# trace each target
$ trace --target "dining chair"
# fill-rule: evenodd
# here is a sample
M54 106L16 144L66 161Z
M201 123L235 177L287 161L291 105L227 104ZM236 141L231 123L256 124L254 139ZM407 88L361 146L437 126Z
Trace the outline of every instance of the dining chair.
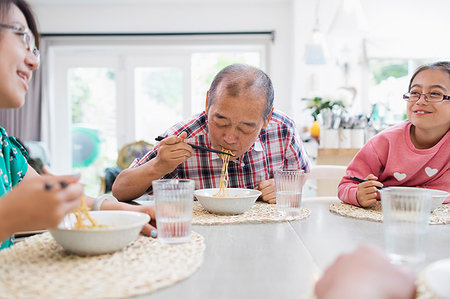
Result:
M316 190L316 196L320 197L323 196L337 196L337 188L340 181L342 177L346 175L346 166L338 165L313 165L310 172L308 176L307 187L311 188Z
M112 186L116 178L120 172L124 169L128 168L133 161L137 158L141 158L154 147L154 145L145 141L142 140L134 142L125 145L120 149L116 163L116 166L106 168L104 174L100 175L101 185L100 190L100 194L111 192Z

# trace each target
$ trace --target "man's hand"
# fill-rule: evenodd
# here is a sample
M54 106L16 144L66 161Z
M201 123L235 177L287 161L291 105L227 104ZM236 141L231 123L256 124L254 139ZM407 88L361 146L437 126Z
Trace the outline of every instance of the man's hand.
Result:
M374 175L373 174L369 174L365 179L369 181L363 182L358 184L357 191L357 199L360 205L365 208L373 205L376 203L378 194L376 186L381 187L383 187L383 184L377 181L378 178Z
M322 277L315 285L315 294L318 299L350 299L354 298L377 299L381 298L386 299L394 298L399 299L410 299L415 298L415 281L413 272L406 269L398 268L391 264L383 252L376 248L365 246L361 246L355 252L340 255L335 261L324 273Z
M261 191L262 195L260 197L262 200L271 204L275 204L276 202L276 196L275 183L274 179L268 179L270 180L265 180L260 182L255 189Z
M158 152L155 158L155 162L154 166L162 173L166 174L171 172L180 164L184 162L192 156L192 146L188 145L186 140L187 134L186 132L182 132L179 136L172 136L168 137L161 141L158 145Z

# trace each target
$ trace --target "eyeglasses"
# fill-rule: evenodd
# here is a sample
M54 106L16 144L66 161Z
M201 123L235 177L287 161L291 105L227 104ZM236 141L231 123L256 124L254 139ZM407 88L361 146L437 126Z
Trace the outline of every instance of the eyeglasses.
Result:
M416 102L420 99L423 94L425 101L430 102L436 103L437 102L441 102L445 100L450 100L450 96L449 95L445 95L438 92L425 93L413 92L408 92L403 95L403 99L409 102Z
M29 28L22 28L24 27L18 25L14 25L0 24L0 27L12 30L15 34L23 36L23 40L25 44L27 50L29 50L36 58L39 64L40 60L40 53L35 44L35 38L33 34L30 30Z

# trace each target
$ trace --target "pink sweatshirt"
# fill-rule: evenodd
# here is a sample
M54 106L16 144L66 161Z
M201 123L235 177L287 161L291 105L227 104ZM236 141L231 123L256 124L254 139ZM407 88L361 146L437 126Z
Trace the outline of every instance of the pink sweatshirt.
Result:
M410 139L410 133L411 123L408 121L387 129L370 139L367 143L356 155L348 166L346 174L342 179L338 187L338 197L343 201L353 205L360 206L356 196L358 183L349 179L350 176L355 176L363 179L371 173L378 177L378 179L384 186L396 186L417 187L444 190L450 193L450 130L434 147L427 149L419 149L415 148ZM446 197L445 203L450 202L450 197Z

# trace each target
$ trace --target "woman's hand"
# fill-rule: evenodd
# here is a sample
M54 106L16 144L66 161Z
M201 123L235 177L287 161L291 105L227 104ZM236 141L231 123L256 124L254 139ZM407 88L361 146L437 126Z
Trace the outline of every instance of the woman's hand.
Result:
M365 179L368 181L364 182L358 184L357 193L357 199L360 205L365 208L371 206L375 204L377 200L378 190L376 187L383 187L383 184L377 181L378 178L374 175L373 174L369 174Z
M44 175L29 178L21 182L12 190L1 198L0 203L0 227L5 228L9 234L20 231L36 230L56 227L62 220L64 216L79 205L81 201L80 199L83 193L83 186L77 183L78 178L71 176L50 176ZM0 234L3 238L4 235Z
M390 263L389 260L383 252L377 248L366 246L361 246L353 252L342 254L335 260L333 264L326 269L323 275L315 285L315 294L318 299L326 299L363 298L367 299L378 298L387 298L410 299L415 298L415 280L413 272L404 268L398 268Z
M154 206L142 205L134 205L133 207L134 211L141 212L149 215L151 219L149 223L145 224L141 232L143 234L146 236L150 236L154 238L158 237L157 236L156 221L156 216L154 208Z
M144 213L150 215L150 222L144 225L143 229L141 231L142 234L155 238L157 237L156 222L156 216L154 206L142 205L135 205L119 202L109 200L105 200L101 206L101 210L119 210L132 211Z

